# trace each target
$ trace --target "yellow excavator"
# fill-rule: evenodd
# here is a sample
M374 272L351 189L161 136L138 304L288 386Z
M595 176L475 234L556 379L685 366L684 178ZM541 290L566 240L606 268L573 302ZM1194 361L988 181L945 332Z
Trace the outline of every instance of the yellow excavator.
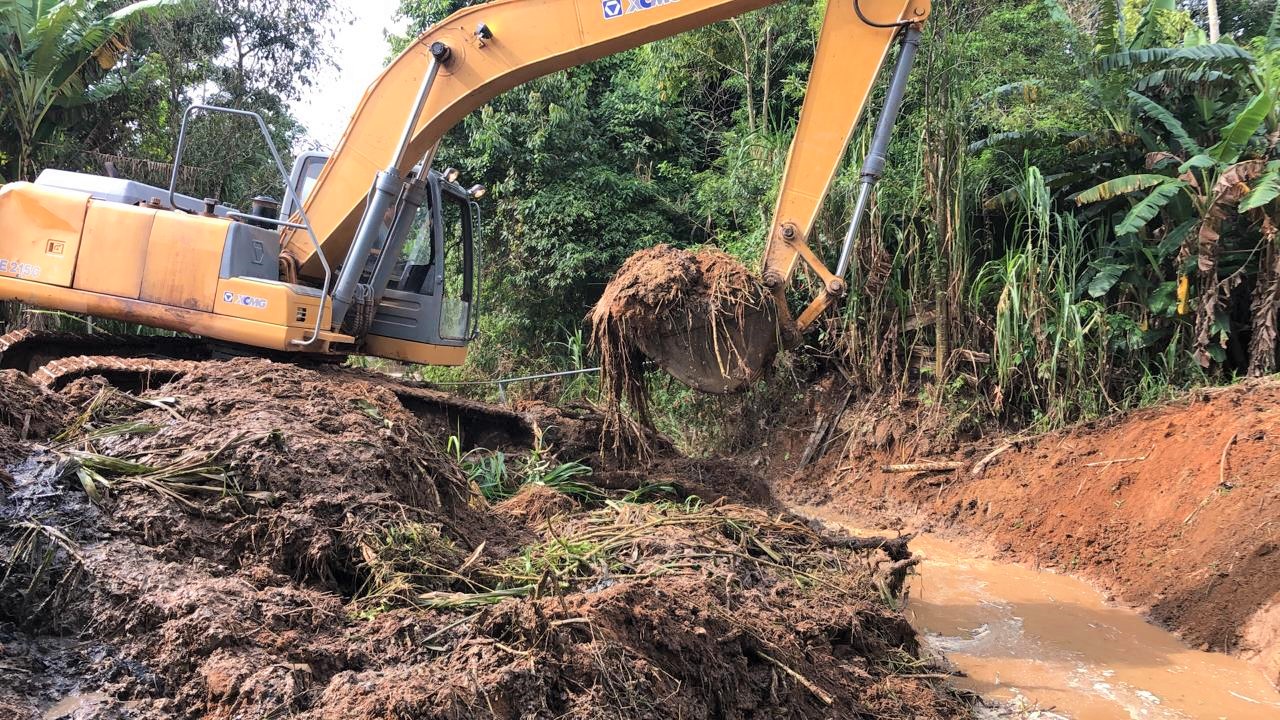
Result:
M464 187L454 169L435 170L431 164L441 138L468 114L499 94L534 78L773 4L778 0L498 0L460 10L427 30L385 69L365 93L336 149L331 155L303 154L287 174L263 119L251 112L200 105L189 108L183 118L168 189L92 174L46 170L34 181L0 186L0 299L193 334L237 347L297 357L367 355L432 365L461 365L476 331L481 186ZM797 338L843 291L850 249L884 162L889 139L930 7L929 0L829 0L800 117L781 183L763 261L761 280L778 308L762 326L757 316L725 331L747 366L769 363L779 337ZM189 123L206 113L233 113L255 121L285 182L281 202L259 197L247 212L176 192ZM861 178L855 210L834 269L817 257L808 243L810 231L882 65L895 42L901 45ZM677 376L701 390L724 391L760 369L652 358L660 365L684 364ZM824 288L797 316L787 310L785 292L802 264Z

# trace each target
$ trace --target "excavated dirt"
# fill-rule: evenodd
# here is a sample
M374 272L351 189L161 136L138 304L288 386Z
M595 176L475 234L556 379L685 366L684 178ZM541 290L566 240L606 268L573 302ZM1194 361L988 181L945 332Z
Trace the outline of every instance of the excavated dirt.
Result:
M663 244L634 253L615 274L589 316L593 347L601 359L601 381L608 404L607 415L617 448L623 455L645 445L638 429L650 427L644 365L650 360L679 380L704 392L725 393L738 392L760 377L779 348L772 298L757 278L729 255L713 247L690 252ZM635 420L624 416L624 404Z
M1192 646L1251 656L1280 683L1280 456L1280 383L1256 381L1229 388L1196 392L1181 401L1030 439L999 439L948 448L935 441L943 433L914 431L904 419L912 413L877 400L850 409L831 436L845 437L810 468L794 473L773 489L791 502L822 505L873 521L951 531L987 541L997 553L1093 579L1122 601L1145 609L1152 620L1179 633ZM962 468L943 472L885 472L892 464L959 461ZM810 437L797 432L785 443L795 457ZM974 466L998 451L977 473ZM774 447L774 455L781 459L787 450Z
M61 431L72 420L72 407L70 403L33 382L26 374L15 370L0 370L0 384L8 396L0 405L0 461L10 464L26 456L25 440L29 438L44 438ZM0 483L9 483L9 479L0 476Z
M824 536L767 506L768 491L744 466L666 456L649 472L596 465L602 490L567 497L545 481L493 506L482 497L435 427L439 416L405 409L431 400L343 370L320 372L258 360L208 362L165 385L133 395L95 378L80 379L53 395L16 373L0 374L0 422L13 433L4 446L12 479L0 494L0 718L50 718L609 718L773 717L954 718L971 712L918 661L915 634L887 601L912 561L901 542L882 550ZM561 425L566 448L592 421L589 414L560 418L545 407L500 416L509 450L523 427Z

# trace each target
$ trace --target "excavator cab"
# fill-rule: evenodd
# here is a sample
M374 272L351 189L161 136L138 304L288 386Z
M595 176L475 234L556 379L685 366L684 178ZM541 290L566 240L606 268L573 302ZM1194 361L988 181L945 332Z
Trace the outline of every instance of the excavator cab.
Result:
M480 206L476 201L485 191L479 184L465 189L458 182L458 171L450 167L442 172L431 169L420 182L423 191L422 206L405 205L386 214L379 233L388 247L398 244L391 240L399 223L410 223L399 250L391 249L390 273L381 272L382 250L372 253L366 260L361 279L367 284L379 282L379 277L385 274L385 288L363 334L381 347L385 338L433 346L464 348L477 334L479 274ZM330 155L310 151L297 157L289 177L290 190L280 216L292 217L307 198ZM420 164L409 173L414 178L423 172Z
M442 174L433 170L428 173L427 202L419 211L411 238L398 261L371 328L373 334L443 345L467 343L476 336L478 276L479 204L458 183L448 180L449 170Z

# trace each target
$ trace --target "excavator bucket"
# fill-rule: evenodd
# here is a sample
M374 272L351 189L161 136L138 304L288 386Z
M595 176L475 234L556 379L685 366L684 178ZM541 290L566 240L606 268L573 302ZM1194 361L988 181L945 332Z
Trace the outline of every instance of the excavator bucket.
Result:
M778 318L773 300L760 281L733 258L714 248L694 252L661 245L634 254L621 268L606 289L591 315L593 345L601 356L604 392L615 405L625 398L641 419L647 418L644 374L650 362L690 387L706 393L727 394L742 391L763 374L779 350Z
M686 385L700 391L715 394L728 394L742 391L762 375L778 351L777 318L771 307L743 305L727 313L699 314L689 310L677 311L663 318L655 333L636 337L635 341L641 352L662 369Z

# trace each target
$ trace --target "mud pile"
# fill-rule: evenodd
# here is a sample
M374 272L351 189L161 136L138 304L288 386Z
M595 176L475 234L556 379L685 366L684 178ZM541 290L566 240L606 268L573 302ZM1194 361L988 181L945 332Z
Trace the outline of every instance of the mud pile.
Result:
M22 459L26 454L25 441L30 438L46 438L58 433L70 423L73 412L70 403L57 395L45 391L25 374L15 370L0 370L0 384L7 396L0 404L0 461L8 463Z
M776 313L771 296L757 278L726 253L711 247L693 252L662 245L640 251L627 260L612 279L590 315L592 343L602 362L602 385L618 432L638 437L621 412L624 400L639 425L649 426L647 392L644 377L646 360L651 360L680 381L704 392L727 393L740 391L760 376L778 349Z
M886 602L913 560L899 542L879 550L854 540L825 538L793 519L727 501L708 502L673 491L681 465L671 464L649 481L614 491L542 481L492 506L445 444L381 382L364 381L349 372L318 372L256 360L204 364L166 385L133 395L90 377L54 395L16 375L0 379L16 388L0 398L0 419L12 429L28 406L66 409L44 424L22 420L28 439L13 440L20 455L0 504L0 717L142 718L805 717L934 718L967 716L967 708L919 667L912 629Z

